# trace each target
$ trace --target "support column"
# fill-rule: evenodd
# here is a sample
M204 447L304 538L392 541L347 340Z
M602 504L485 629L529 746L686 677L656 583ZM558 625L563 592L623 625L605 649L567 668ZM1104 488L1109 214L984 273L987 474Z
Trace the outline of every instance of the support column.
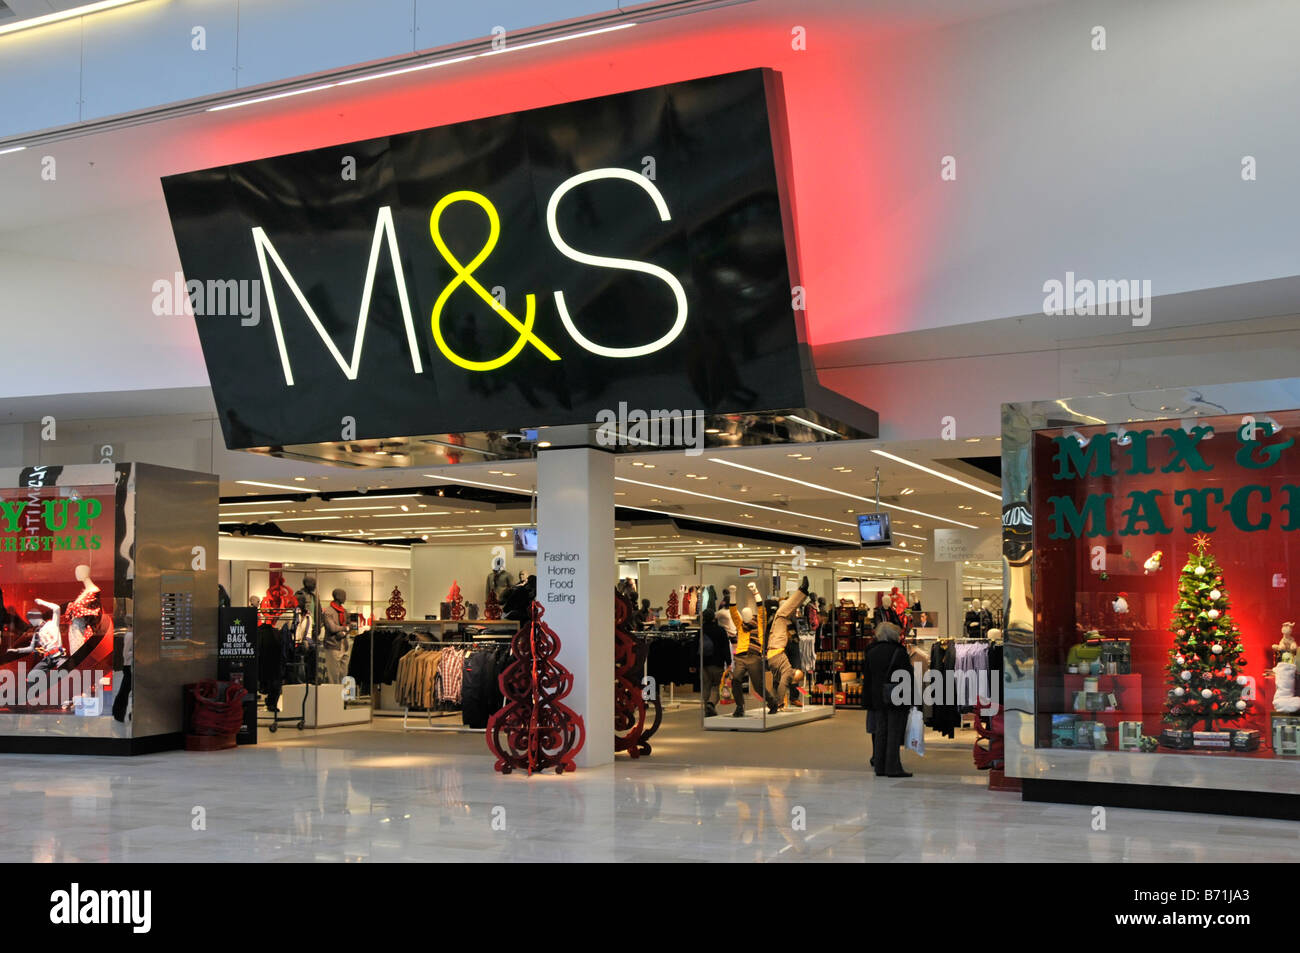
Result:
M544 618L563 643L558 660L574 674L574 690L565 703L584 718L587 741L575 760L578 767L590 767L614 762L614 617L613 596L617 570L614 541L614 457L610 453L585 447L538 451L538 517L537 598L545 611Z

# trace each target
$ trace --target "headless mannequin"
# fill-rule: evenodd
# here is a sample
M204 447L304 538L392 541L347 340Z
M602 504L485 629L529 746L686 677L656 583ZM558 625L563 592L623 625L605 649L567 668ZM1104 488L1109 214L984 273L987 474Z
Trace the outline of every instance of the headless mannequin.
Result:
M968 638L981 638L988 628L983 624L983 608L980 599L973 599L965 615L964 622L964 636Z
M70 654L75 654L85 642L88 635L93 634L102 616L102 608L99 596L100 590L90 577L90 566L83 564L75 567L75 578L83 584L82 593L69 605L68 612L70 623L68 636Z

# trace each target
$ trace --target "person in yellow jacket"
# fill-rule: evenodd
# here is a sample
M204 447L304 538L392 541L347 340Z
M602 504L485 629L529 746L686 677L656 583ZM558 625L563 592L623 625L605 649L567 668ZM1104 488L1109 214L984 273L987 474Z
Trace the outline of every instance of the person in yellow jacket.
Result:
M728 608L737 632L733 671L733 695L735 703L734 717L743 717L745 694L740 689L744 676L748 674L751 690L765 698L770 713L776 712L779 702L766 688L763 672L763 649L762 634L765 628L766 612L761 599L757 603L757 613L748 607L742 610L733 605ZM757 587L751 582L748 587L757 595Z

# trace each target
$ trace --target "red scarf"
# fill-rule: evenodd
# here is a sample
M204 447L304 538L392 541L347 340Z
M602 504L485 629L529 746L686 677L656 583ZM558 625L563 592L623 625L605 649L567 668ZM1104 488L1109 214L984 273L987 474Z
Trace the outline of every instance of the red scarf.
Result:
M346 627L348 623L346 610L344 606L337 603L338 602L331 601L330 605L338 614L338 621L341 626Z

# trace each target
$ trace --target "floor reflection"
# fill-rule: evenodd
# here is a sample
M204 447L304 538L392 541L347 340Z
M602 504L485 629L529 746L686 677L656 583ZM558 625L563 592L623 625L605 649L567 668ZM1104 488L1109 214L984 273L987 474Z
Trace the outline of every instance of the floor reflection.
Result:
M569 776L503 777L492 772L490 759L449 755L377 754L342 749L262 747L195 757L180 752L124 760L0 756L0 860L49 862L252 861L633 861L1175 861L1290 860L1296 833L1283 822L1116 810L1107 811L1105 830L1095 830L1091 808L1021 802L1016 794L990 793L977 778L942 776L884 779L857 772L670 765L627 761Z

